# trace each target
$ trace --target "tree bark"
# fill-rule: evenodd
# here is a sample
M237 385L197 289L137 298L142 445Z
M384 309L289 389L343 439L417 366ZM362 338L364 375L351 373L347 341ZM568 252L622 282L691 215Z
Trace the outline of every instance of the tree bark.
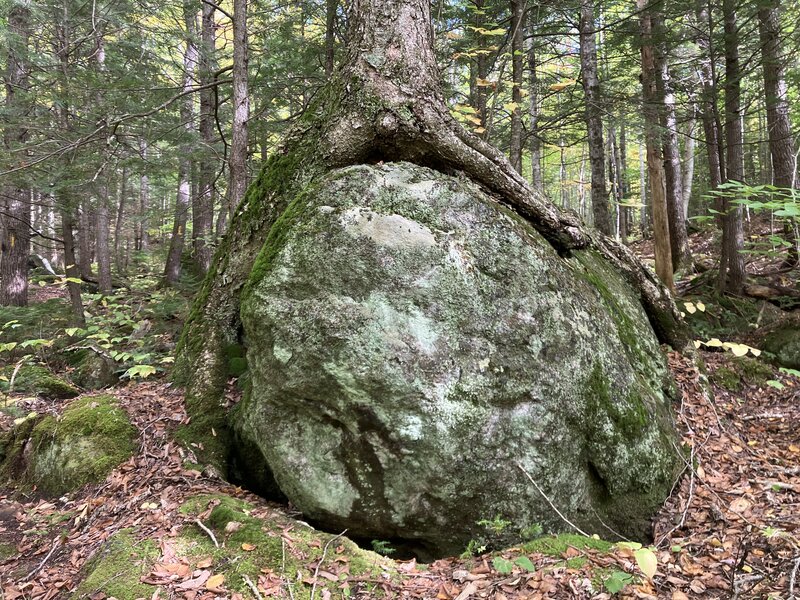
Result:
M98 286L101 294L109 295L113 291L111 267L111 258L109 238L110 219L109 212L109 176L104 156L102 156L103 163L98 170L96 225L95 235L96 243L96 253L98 268ZM105 49L102 28L97 31L95 55L96 66L98 73L102 75L105 69ZM97 94L98 107L102 106L102 94Z
M231 146L229 152L229 165L230 179L226 203L231 211L235 210L239 205L244 197L248 183L247 162L249 106L248 78L247 15L248 0L235 0L234 5L233 25L234 33L233 66L233 104L234 108ZM329 10L332 2L334 17L337 3L335 0L329 0Z
M124 216L127 199L127 176L128 178L127 168L123 167L121 179L119 183L119 193L114 233L114 253L115 267L118 275L122 275L125 270L125 263L122 244L123 232Z
M147 163L148 149L148 143L143 137L139 142L140 154L144 165L143 170L140 176L139 187L139 218L137 227L138 233L138 241L134 248L139 251L147 251L149 247L148 218L150 199L150 188Z
M544 186L542 170L541 141L539 134L539 85L537 73L537 55L536 38L532 37L528 54L529 84L529 142L531 157L531 183L533 190L540 194L544 195ZM529 26L533 31L533 10L528 20Z
M196 32L196 17L190 5L184 4L184 21L186 32L184 59L184 68L182 88L187 94L181 105L180 113L187 141L183 146L179 163L178 176L178 184L172 234L167 258L165 266L164 281L167 286L174 286L180 278L181 272L181 263L184 245L191 191L191 161L190 157L191 147L189 143L193 129L193 105L192 96L188 93L192 86L193 75L197 65L198 54L194 39Z
M326 22L325 45L325 69L326 75L330 77L333 74L335 62L335 30L337 13L339 0L326 0ZM234 28L235 26L235 15L234 13ZM233 10L236 11L236 5ZM243 3L246 5L246 1Z
M695 135L695 128L697 108L694 102L691 101L689 117L686 123L686 134L684 138L684 144L681 170L682 176L683 204L683 217L685 221L689 215L689 206L693 185L695 161L695 148L696 144Z
M64 251L65 274L68 279L67 285L70 301L73 320L76 325L84 327L86 325L82 301L80 285L76 280L80 277L80 273L76 264L75 247L73 232L73 219L70 207L71 202L62 200L63 207L61 213L63 247Z
M725 119L727 172L728 180L739 182L744 182L743 133L741 127L741 73L739 61L739 33L736 15L736 0L723 0L724 37L726 74L725 81ZM746 282L745 264L743 255L744 237L741 205L723 197L723 232L721 265L719 277L719 289L733 294L740 295Z
M272 155L236 215L197 300L179 345L176 377L187 384L187 403L191 412L204 415L204 422L195 424L199 429L224 425L217 398L226 381L224 347L239 342L239 299L266 234L289 202L312 181L332 169L378 161L409 161L447 172L458 171L480 184L529 222L563 257L590 248L601 255L637 289L659 339L681 348L687 338L670 293L624 247L583 226L576 216L559 210L533 190L502 153L466 130L452 117L441 92L434 52L429 0L352 0L350 7L348 44L343 67L309 108L301 126L288 136L281 149Z
M683 196L675 101L667 59L668 51L663 17L660 10L654 10L653 15L654 36L661 41L656 52L656 76L658 99L663 105L659 112L663 134L662 138L670 238L673 272L691 263L686 225L683 208Z
M764 86L769 146L774 186L782 188L797 188L794 144L791 130L785 73L785 63L781 48L782 33L780 25L779 0L769 0L767 4L761 5L758 12ZM795 266L798 262L798 250L793 228L789 222L784 223L784 236L792 245L786 260L786 266Z
M199 92L200 99L199 132L203 147L198 166L198 193L192 197L192 236L194 264L198 272L203 275L208 271L212 256L212 240L213 210L215 199L215 169L213 157L214 136L215 92L210 86ZM212 84L214 66L215 36L214 7L208 3L202 3L201 38L199 57L199 84L203 86Z
M16 181L12 179L9 183L0 187L2 198L0 205L0 306L26 306L28 302L28 261L30 250L30 226L31 212L30 191L22 180ZM30 0L13 3L7 15L8 36L6 41L8 45L5 84L5 103L7 124L3 134L3 147L6 154L19 156L14 160L23 164L25 158L20 147L28 140L28 130L24 122L30 111L30 103L27 97L30 67L28 56L28 45L30 34Z
M658 74L653 43L654 27L651 4L646 0L637 0L637 6L640 12L642 71L642 77L647 164L650 186L651 209L655 250L656 272L666 287L673 291L674 286L668 210L667 207L666 186L660 129L660 110L663 105L657 87Z
M609 208L608 192L606 184L605 156L603 138L603 129L600 85L597 73L597 54L596 50L593 0L582 0L579 26L581 69L585 99L585 116L588 135L589 157L591 169L591 195L594 226L605 235L614 235Z
M512 103L509 154L511 165L518 173L522 173L522 114L521 110L522 102L524 44L523 28L524 10L524 0L511 0L511 11L512 15L511 28L512 74Z
M700 49L700 66L697 71L698 78L701 84L701 113L705 138L706 155L709 168L709 185L712 190L717 188L721 185L724 175L724 163L722 159L722 152L721 135L717 105L717 90L714 63L714 52L711 17L708 6L708 0L697 0L696 13L698 25L698 31L697 42Z

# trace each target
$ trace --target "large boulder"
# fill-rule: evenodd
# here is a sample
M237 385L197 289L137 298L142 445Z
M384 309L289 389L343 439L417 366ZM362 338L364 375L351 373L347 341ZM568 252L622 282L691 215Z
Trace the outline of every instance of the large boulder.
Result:
M487 531L478 521L510 522L490 529L504 542L537 523L549 530L570 530L562 515L587 532L647 539L651 517L671 490L680 460L667 395L669 381L662 352L637 297L619 275L591 251L560 257L533 228L468 181L404 162L335 170L298 196L271 230L244 292L241 312L251 387L231 417L236 438L248 454L238 458L258 481L268 469L282 491L309 519L330 529L368 538L414 540L436 552L454 552Z

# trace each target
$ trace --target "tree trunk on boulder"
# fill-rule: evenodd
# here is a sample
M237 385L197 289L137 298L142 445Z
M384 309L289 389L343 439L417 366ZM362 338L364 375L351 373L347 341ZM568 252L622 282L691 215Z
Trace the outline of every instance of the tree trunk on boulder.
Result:
M561 211L532 190L524 177L515 171L502 153L462 128L451 116L441 93L434 51L428 0L354 0L351 5L347 52L342 65L277 152L271 156L248 191L217 254L185 328L178 351L177 378L187 385L187 404L193 419L183 434L190 438L202 435L207 460L226 461L230 432L220 398L231 369L231 357L240 358L242 343L241 294L257 270L271 267L271 249L282 245L287 227L296 219L286 207L333 170L352 166L404 161L454 176L460 173L533 227L565 262L575 253L594 256L617 273L636 293L659 340L681 349L687 338L668 290L623 247L602 235L585 228L575 216Z

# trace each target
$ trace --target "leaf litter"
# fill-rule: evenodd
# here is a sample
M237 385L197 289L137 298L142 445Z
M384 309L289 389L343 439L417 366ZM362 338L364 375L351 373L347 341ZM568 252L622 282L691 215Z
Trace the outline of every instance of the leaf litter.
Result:
M305 586L305 594L324 599L343 597L347 589L350 598L395 598L445 600L490 599L631 598L762 598L787 599L800 594L800 411L798 404L799 379L782 373L776 375L784 387L746 385L736 394L712 385L693 359L672 352L668 358L680 392L674 406L686 460L685 472L655 520L653 552L642 551L633 544L622 544L607 551L575 544L554 555L525 551L523 546L472 558L447 558L422 566L413 561L394 561L394 570L358 576L351 574L344 545L336 545L321 556L307 557L297 548L294 525L285 525L280 535L285 553L306 563L300 580L287 583L285 575L267 567L239 593L228 590L224 574L216 571L213 557L186 557L173 542L187 527L197 531L197 519L178 510L187 499L205 494L223 494L248 501L256 518L287 518L286 510L224 481L186 466L187 452L171 439L172 430L187 419L181 392L164 383L141 382L112 390L140 432L139 451L101 483L56 500L14 498L10 490L0 491L0 545L14 549L0 564L0 599L45 600L70 597L82 579L86 565L115 533L128 529L138 541L154 540L159 556L139 582L152 588L151 598L181 598L201 600L216 598L293 598L296 586ZM730 357L720 353L700 352L710 372L727 365ZM55 405L27 397L25 409L58 412ZM100 590L88 596L92 600L109 598ZM240 549L249 553L257 548L245 542Z

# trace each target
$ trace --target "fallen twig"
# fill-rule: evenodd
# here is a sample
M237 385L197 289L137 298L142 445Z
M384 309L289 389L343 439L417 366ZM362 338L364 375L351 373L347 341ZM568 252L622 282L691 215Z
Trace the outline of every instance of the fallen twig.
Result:
M214 544L215 548L219 548L219 544L213 532L207 527L198 519L195 519L195 524L208 535Z
M54 553L57 548L61 546L62 542L60 536L54 541L51 549L39 564L36 568L35 568L22 579L23 582L30 580L33 577L40 571L41 571L47 562L51 557Z
M789 586L789 600L795 600L796 596L795 597L794 591L798 570L800 567L800 555L793 561L793 566L790 577Z
M255 584L252 581L245 573L242 578L249 588L250 588L257 600L263 600L263 598Z
M585 532L565 517L553 503L536 482L527 471L523 468L521 464L516 463L518 467L535 487L561 519L576 531L586 537L591 537L591 535Z
M340 538L344 536L348 529L345 529L344 531L329 540L324 546L322 555L316 566L313 578L313 582L312 587L310 598L309 600L314 600L315 595L317 586L318 576L320 568L326 557L327 552L330 545L335 541Z

